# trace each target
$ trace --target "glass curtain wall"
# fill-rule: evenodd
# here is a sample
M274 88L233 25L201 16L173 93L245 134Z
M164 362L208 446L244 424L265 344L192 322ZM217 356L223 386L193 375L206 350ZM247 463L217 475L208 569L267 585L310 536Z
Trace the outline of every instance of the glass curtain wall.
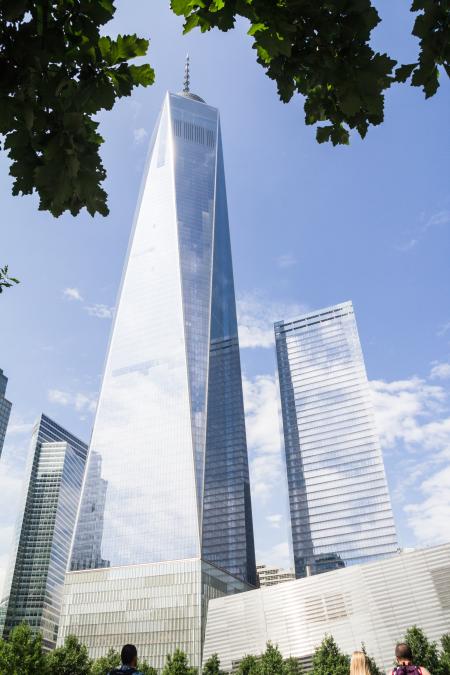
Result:
M327 571L392 555L398 548L395 528L381 450L374 420L373 406L352 304L348 302L303 316L293 321L282 321L275 324L275 331L289 495L295 570L298 577Z
M34 631L42 632L44 648L53 649L56 644L63 587L78 506L87 452L86 445L43 414L34 430L24 489L23 505L16 527L16 541L9 569L9 575L5 588L3 633L6 638L13 627L23 622L28 623Z

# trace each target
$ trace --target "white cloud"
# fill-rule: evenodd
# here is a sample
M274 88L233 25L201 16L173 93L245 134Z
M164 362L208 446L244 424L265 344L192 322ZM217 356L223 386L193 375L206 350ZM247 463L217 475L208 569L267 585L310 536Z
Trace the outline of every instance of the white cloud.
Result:
M17 514L21 498L25 465L23 461L17 462L16 448L5 449L0 464L0 597L3 596L3 587L13 543L13 538ZM25 443L24 449L28 449L28 443Z
M412 249L416 246L418 242L418 238L412 238L407 242L398 246L397 249L404 252Z
M450 392L440 385L431 384L424 378L413 377L405 380L389 382L376 381L371 383L374 400L377 423L383 449L388 450L388 459L401 468L401 500L407 523L419 546L448 541L448 525L450 518Z
M295 265L296 265L297 261L296 257L292 254L282 254L276 258L276 263L279 268L283 269L291 267Z
M281 525L283 519L283 515L281 514L271 514L265 517L270 526L276 529L279 529Z
M24 434L30 434L33 426L33 422L26 419L19 414L15 412L14 407L13 407L10 419L8 424L7 431L8 437L12 436L16 436Z
M307 311L306 305L291 303L281 303L269 301L261 295L257 293L247 293L240 296L237 301L237 307L239 330L239 339L241 348L271 348L274 343L274 332L273 323L280 320L289 319L299 316Z
M283 569L290 568L292 564L290 554L289 545L287 541L278 543L267 549L263 550L257 550L256 554L258 564L264 564L277 567Z
M82 308L91 316L102 319L112 319L114 311L114 307L111 307L104 304L95 304L89 305Z
M383 448L393 448L399 440L411 446L418 443L425 443L429 446L435 447L437 430L445 424L446 420L436 420L436 418L444 409L447 395L444 389L440 386L428 384L424 379L413 377L409 379L391 382L377 381L372 381L371 384L377 422ZM426 435L433 431L434 435L433 440Z
M250 466L252 493L255 500L263 503L267 502L275 490L279 489L280 481L282 476L281 433L279 422L277 383L274 376L268 375L261 375L251 380L244 377L243 384L246 419L247 439L250 457Z
M145 141L145 140L148 136L148 135L147 131L143 128L142 127L140 128L134 129L133 133L135 144L140 144Z
M72 288L68 287L63 290L63 295L69 299L70 300L79 301L83 301L83 297L81 296L80 291L76 288Z
M429 478L424 481L420 488L422 500L417 503L406 505L405 510L408 516L410 526L421 545L436 545L449 542L450 506L450 466L446 466L435 473Z
M446 363L444 362L440 363L436 362L433 366L430 375L431 379L450 379L450 363Z
M440 225L444 225L450 223L450 210L442 210L432 215L426 223L423 230L426 230L433 226Z
M97 397L93 395L89 395L84 393L73 393L56 389L50 389L48 392L48 399L50 402L58 405L74 407L78 412L87 412L94 413L97 405Z

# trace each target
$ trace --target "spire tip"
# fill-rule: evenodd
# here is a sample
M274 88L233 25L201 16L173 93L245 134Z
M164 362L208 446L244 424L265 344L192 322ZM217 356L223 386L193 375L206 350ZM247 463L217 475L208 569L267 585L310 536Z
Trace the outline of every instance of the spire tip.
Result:
M185 93L189 93L190 91L190 62L189 55L187 52L186 56L184 74L184 81L183 92Z

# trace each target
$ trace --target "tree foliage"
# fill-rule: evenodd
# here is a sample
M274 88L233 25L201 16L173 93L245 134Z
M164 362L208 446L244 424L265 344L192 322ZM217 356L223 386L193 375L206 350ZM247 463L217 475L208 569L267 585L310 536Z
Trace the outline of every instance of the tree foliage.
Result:
M441 638L441 654L440 658L441 670L441 675L450 675L450 633L446 633Z
M173 654L167 656L166 664L162 672L162 675L197 675L197 669L190 666L188 660L187 655L181 650L177 649Z
M238 665L237 672L238 675L303 675L303 670L297 658L291 657L284 659L278 647L270 642L267 642L266 649L260 656L251 655L247 655L242 658Z
M13 629L10 634L8 641L0 640L0 673L6 675L41 675L45 670L45 658L42 651L42 639L40 634L34 634L29 626L25 624L21 624Z
M207 659L203 667L202 671L203 675L224 675L224 671L221 670L220 665L220 660L217 654L215 652Z
M416 626L412 626L406 633L404 639L411 649L413 656L413 660L416 665L423 666L429 670L434 675L440 675L440 657L438 648L436 642L429 641L423 630Z
M329 675L333 673L337 675L348 675L349 671L350 660L349 656L341 652L337 644L332 636L326 635L321 644L316 650L313 657L313 667L312 671L313 675Z
M284 667L284 671L285 675L303 675L304 671L302 666L298 658L290 657L285 660Z
M158 671L150 665L145 661L139 661L138 665L138 669L141 674L142 672L142 675L158 675Z
M252 655L245 655L240 661L238 665L237 671L237 675L257 675L259 672L259 660L256 656Z
M102 186L106 173L99 154L102 139L95 116L100 110L110 110L118 98L130 95L134 87L152 85L155 71L147 64L135 65L130 61L147 53L148 41L135 35L119 35L114 39L102 33L102 28L115 16L114 0L1 0L0 5L0 133L4 138L3 147L11 160L10 173L13 178L13 195L38 193L39 208L58 216L67 210L75 216L84 206L91 215L108 213L107 196ZM371 35L381 18L370 0L170 0L173 12L185 18L185 33L197 26L204 32L214 28L226 31L234 27L238 18L247 19L258 62L276 83L281 100L287 102L296 92L304 96L305 124L318 124L317 141L340 144L349 142L350 130L354 129L364 138L370 125L379 125L384 119L384 94L393 82L407 82L423 89L428 98L438 89L440 71L450 72L450 0L413 0L411 10L416 16L412 33L419 41L418 61L400 66L387 54L376 52L371 45Z
M94 661L91 667L91 671L90 675L106 675L112 670L120 665L120 656L119 652L112 648L110 648L105 656L99 658Z
M277 646L275 646L270 642L268 642L265 651L261 656L259 662L259 671L260 675L285 675L285 665L283 657Z
M58 216L67 210L74 216L85 206L91 215L108 213L107 196L101 185L106 175L99 153L99 147L103 141L97 130L99 124L92 117L102 109L110 110L118 98L129 95L135 86L153 84L154 74L149 65L130 65L129 60L147 53L148 41L133 35L120 35L115 39L100 34L101 28L113 17L115 10L113 0L3 0L0 4L0 132L5 138L3 146L11 161L10 174L14 177L13 194L29 194L36 190L40 199L39 208Z
M258 62L276 83L281 100L287 102L296 93L304 95L305 124L328 123L317 128L318 142L330 141L335 145L349 142L349 129L356 129L361 137L365 136L370 125L378 125L384 120L384 92L395 81L401 82L411 78L413 86L422 86L427 97L435 93L438 86L438 67L442 65L450 76L450 3L446 0L414 0L410 11L419 12L412 33L421 40L418 61L395 69L397 62L388 55L374 51L370 45L371 33L380 21L380 16L370 0L171 0L172 9L177 14L185 17L185 33L198 26L202 32L215 28L226 31L234 27L237 17L243 17L250 22L249 34L252 38Z
M67 675L90 675L92 662L88 655L87 647L82 645L74 635L68 635L65 640L64 645L54 650L47 655L47 669L50 674Z

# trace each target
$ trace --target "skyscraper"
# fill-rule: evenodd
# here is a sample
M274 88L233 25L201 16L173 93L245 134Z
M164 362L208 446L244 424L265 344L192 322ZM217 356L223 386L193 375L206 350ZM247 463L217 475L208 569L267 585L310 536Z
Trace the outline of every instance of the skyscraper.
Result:
M397 551L398 546L379 440L375 426L372 402L352 304L348 302L307 314L293 321L281 321L275 324L276 346L282 411L295 569L297 577L324 572L348 565L384 558Z
M188 75L182 94L167 94L154 133L118 301L92 437L90 454L78 519L70 572L67 576L60 639L75 632L97 657L122 641L134 641L140 654L160 669L169 653L179 646L186 651L193 665L199 666L208 598L245 589L256 582L256 575L241 374L219 113L189 90Z
M6 390L8 379L3 373L3 369L0 369L0 458L1 456L5 437L10 415L11 407L12 406L11 402L6 399Z
M23 501L16 527L15 542L10 562L9 573L5 586L3 636L7 636L13 627L25 621L36 631L42 632L44 648L50 649L56 646L62 592L80 494L88 446L45 415L41 415L34 428L24 483Z

